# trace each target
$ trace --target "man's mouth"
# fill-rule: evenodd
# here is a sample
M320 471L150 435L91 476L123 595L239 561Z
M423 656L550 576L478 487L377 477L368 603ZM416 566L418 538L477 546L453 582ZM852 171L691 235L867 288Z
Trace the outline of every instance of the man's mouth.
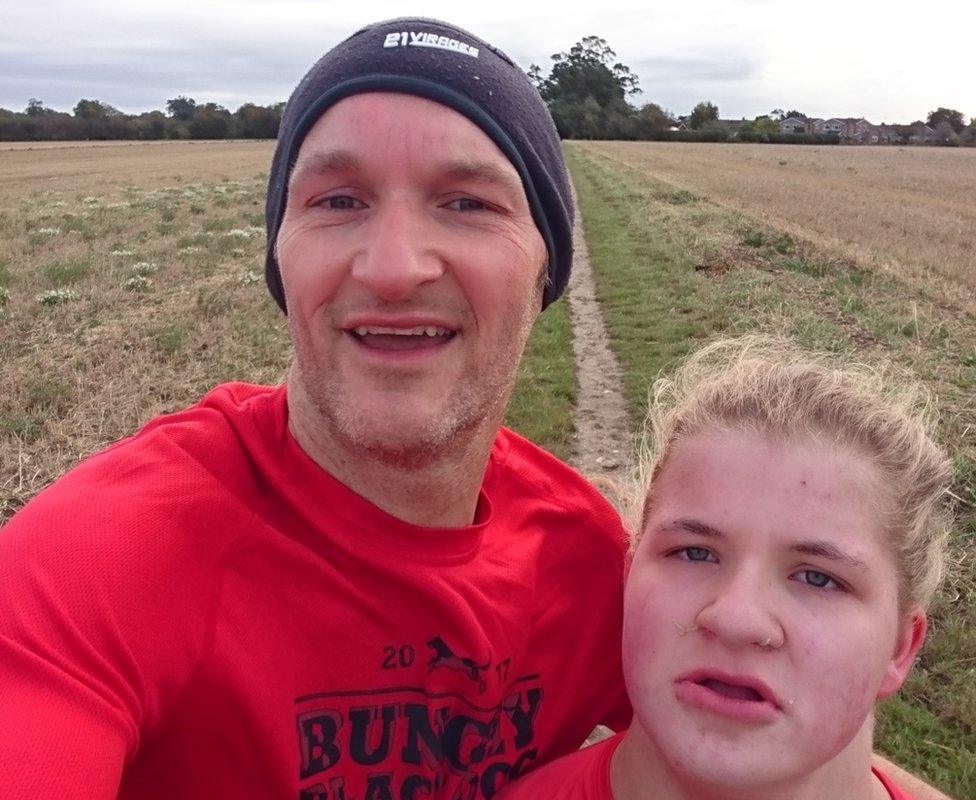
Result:
M446 343L456 335L456 331L449 328L429 325L420 325L409 327L375 326L367 325L350 328L346 330L356 341L369 348L381 350L409 350L434 347Z

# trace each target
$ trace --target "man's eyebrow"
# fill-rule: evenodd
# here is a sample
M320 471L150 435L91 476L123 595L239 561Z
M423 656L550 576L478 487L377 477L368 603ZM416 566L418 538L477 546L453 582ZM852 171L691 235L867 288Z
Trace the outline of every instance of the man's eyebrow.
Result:
M517 175L495 163L476 161L451 161L441 163L437 169L438 173L444 177L453 180L479 182L497 185L515 191L522 192L522 186L521 181Z
M865 570L867 566L864 561L860 560L845 552L832 543L820 540L813 540L795 543L790 549L795 552L822 558L833 561L842 563L854 569Z
M660 527L660 531L666 531L673 530L682 531L710 538L724 538L725 534L721 531L703 522L697 520L680 518L666 523Z
M357 157L349 151L335 150L336 151L317 152L299 160L293 169L289 181L289 187L311 175L322 175L334 172L352 172L360 169L361 163Z

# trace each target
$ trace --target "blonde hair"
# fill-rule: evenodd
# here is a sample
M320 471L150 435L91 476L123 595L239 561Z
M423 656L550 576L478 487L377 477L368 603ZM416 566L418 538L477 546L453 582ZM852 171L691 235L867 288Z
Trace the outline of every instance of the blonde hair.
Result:
M673 378L656 380L651 390L629 515L636 533L642 532L653 496L654 481L678 442L706 429L749 431L790 441L803 436L831 441L865 455L876 467L894 503L887 520L887 531L899 571L899 594L902 609L928 605L943 575L948 524L947 495L953 473L950 460L933 438L935 416L929 396L913 381L893 378L894 368L873 369L860 365L835 366L827 356L803 351L784 339L754 336L716 341L699 349L682 364Z

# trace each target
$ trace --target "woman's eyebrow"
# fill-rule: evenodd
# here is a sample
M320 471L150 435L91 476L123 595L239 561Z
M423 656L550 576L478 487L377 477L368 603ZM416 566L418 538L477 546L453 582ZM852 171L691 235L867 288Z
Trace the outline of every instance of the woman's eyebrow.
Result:
M862 570L867 570L867 563L845 552L831 542L820 540L811 540L796 543L790 547L792 551L843 563L852 568Z
M847 553L831 542L823 540L804 540L790 546L791 551L845 564L853 569L867 570L867 563ZM658 530L663 533L682 531L708 538L725 538L725 534L712 526L698 520L686 518L680 518L663 524Z
M699 520L680 518L663 524L659 530L666 532L670 530L682 531L710 538L724 538L725 534L721 531Z

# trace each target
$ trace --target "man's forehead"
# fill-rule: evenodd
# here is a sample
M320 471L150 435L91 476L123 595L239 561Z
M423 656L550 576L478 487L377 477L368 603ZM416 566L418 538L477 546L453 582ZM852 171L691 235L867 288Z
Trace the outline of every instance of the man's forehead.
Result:
M494 160L484 161L469 157L453 158L447 156L432 158L423 165L424 171L432 176L459 181L493 184L502 187L522 190L520 180L514 168ZM301 153L292 174L291 184L318 175L361 173L376 169L383 170L385 164L374 162L354 151L338 149L311 150Z
M291 184L309 175L343 172L361 172L373 169L390 169L396 162L396 154L427 172L448 178L493 183L523 190L521 179L515 167L493 141L473 122L449 107L424 98L404 94L377 92L348 97L326 110L312 128L300 147L291 178Z
M438 146L446 150L456 150L458 155L475 152L479 160L496 159L511 167L509 160L481 128L464 115L445 105L422 97L402 93L382 92L368 92L345 98L327 109L312 126L299 148L298 161L304 152L325 147L356 151L363 145L387 136L389 145L420 142Z

